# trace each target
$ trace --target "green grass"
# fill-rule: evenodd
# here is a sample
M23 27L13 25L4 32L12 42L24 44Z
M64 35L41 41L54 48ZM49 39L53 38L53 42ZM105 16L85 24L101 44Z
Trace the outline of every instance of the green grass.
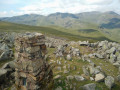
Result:
M54 28L50 27L47 27L33 26L26 25L20 24L11 23L0 21L0 31L3 32L40 32L46 35L54 36L59 37L65 38L65 39L78 41L79 40L83 40L81 41L86 40L88 40L92 42L100 40L106 40L111 41L111 40L104 36L104 35L97 31L98 32L89 33L91 34L87 33L81 33L76 30L68 29L66 29L58 27L52 27Z

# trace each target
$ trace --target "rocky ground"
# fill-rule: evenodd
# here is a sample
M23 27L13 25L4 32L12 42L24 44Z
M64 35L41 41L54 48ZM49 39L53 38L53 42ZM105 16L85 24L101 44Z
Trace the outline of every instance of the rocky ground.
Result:
M54 79L54 89L52 90L110 90L108 89L115 90L119 90L120 86L120 44L115 42L102 41L94 42L96 43L91 43L88 41L80 41L76 42L72 41L69 41L47 37L46 38L46 44L48 53L45 57L53 69ZM0 84L6 84L6 88L14 83L14 61L10 61L15 59L14 58L14 38L16 34L14 33L10 34L6 33L1 33L0 38L0 67L1 65L0 74ZM2 77L6 78L3 83L3 81ZM8 77L5 76L7 75Z

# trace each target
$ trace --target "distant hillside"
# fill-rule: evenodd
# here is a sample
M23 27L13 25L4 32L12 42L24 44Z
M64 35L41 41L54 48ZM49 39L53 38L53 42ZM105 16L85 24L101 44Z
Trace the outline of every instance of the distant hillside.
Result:
M92 42L100 40L105 40L112 41L106 37L101 33L97 30L91 30L93 29L89 30L92 32L87 32L87 29L86 32L83 32L83 30L78 30L78 31L76 30L66 29L59 27L45 27L35 26L31 26L19 24L10 23L6 22L0 21L0 32L28 32L26 31L33 32L41 32L41 33L53 36L60 37L70 40L78 40L76 41L81 40L88 40Z
M120 20L120 15L114 12L110 11L111 12L103 12L105 13L97 12L86 12L77 14L65 13L54 13L47 16L33 14L27 15L29 14L24 15L11 17L1 18L0 20L5 21L12 22L16 23L29 25L40 26L58 26L66 28L78 29L83 28L87 28L85 27L91 28L95 27L95 28L99 27L103 28L107 28L111 29L119 27L118 26L118 24L113 24L112 27L109 27L109 24L110 26L113 20L114 19L119 20L117 23L120 23L120 22L119 18Z
M4 18L0 18L1 21L5 21L15 23L28 25L35 26L50 27L66 33L71 33L71 34L75 33L75 35L87 37L99 37L99 36L98 32L102 33L104 36L108 37L113 40L116 41L120 42L120 15L112 11L106 12L103 13L94 11L95 12L86 12L77 14L65 13L54 13L47 16L32 14L29 15L27 14L19 16L9 17ZM93 30L97 30L97 32L91 32L92 28ZM87 31L83 31L84 30L88 30ZM82 31L78 31L81 30L83 30ZM73 31L74 29L74 33ZM55 28L56 27L58 28ZM92 33L89 33L90 32Z

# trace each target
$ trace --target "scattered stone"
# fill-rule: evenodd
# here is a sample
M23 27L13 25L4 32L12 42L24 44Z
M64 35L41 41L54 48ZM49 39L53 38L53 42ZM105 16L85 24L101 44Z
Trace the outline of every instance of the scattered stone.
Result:
M73 80L75 78L71 75L69 75L68 77L67 75L67 80Z
M79 88L82 88L82 90L95 90L96 86L96 84L93 83L87 84Z
M102 73L98 73L100 74L96 74L95 77L95 81L98 82L103 81L105 77L106 76Z
M94 81L94 78L92 77L89 78L91 79L89 80Z
M68 70L64 70L64 74L66 74L70 72Z
M73 70L76 70L76 66L73 66Z
M57 75L53 78L56 79L62 78L61 77L61 75Z
M90 74L94 75L100 73L100 70L94 67L90 66L89 65Z
M58 69L56 70L61 71L61 67L60 66L56 68Z
M72 58L70 54L67 55L67 60L72 60Z
M107 76L105 79L105 85L110 89L114 86L115 82L114 84L114 78L111 76Z
M114 66L118 68L120 67L120 63L116 62L112 64L114 65Z
M84 65L82 68L83 69L83 73L87 76L89 76L89 72Z
M74 75L76 81L84 81L86 79L81 76L79 75Z
M55 90L63 90L62 87L58 86Z

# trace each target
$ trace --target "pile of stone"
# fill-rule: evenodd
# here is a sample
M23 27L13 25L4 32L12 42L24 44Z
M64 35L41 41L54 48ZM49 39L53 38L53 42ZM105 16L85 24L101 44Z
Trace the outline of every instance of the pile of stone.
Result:
M15 66L16 64L15 73L15 83L18 88L22 90L51 90L53 82L53 74L50 66L46 61L44 58L46 54L46 50L45 39L44 35L43 35L40 33L24 33L26 34L19 35L15 40L15 60L16 58Z
M80 50L78 48L70 47L70 49L67 49L68 45L69 44L64 44L66 45L60 45L58 46L56 51L55 52L56 57L63 57L68 60L72 60L72 57L80 57L81 53L80 55Z
M115 85L115 81L113 77L111 76L107 76L104 72L104 70L103 72L100 66L96 66L92 61L90 64L91 65L83 66L83 71L84 75L89 76L91 81L102 82L104 82L106 86L110 89ZM88 90L90 89L85 89ZM86 86L85 88L87 88ZM118 78L118 80L119 80L119 79Z
M64 57L66 54L67 53L65 49L67 47L64 45L59 45L56 50L55 52L56 58L59 57Z
M52 48L58 47L60 45L65 45L66 44L66 40L65 40L58 38L46 37L46 42L45 43L47 47Z
M71 47L69 52L72 56L76 56L79 57L80 55L80 50L77 48Z
M98 45L92 48L97 48L95 53L91 54L91 58L92 56L102 59L106 59L115 66L118 67L120 67L120 44L115 42L109 42L105 40L105 41L98 42L94 43L94 44Z
M92 76L90 79L96 81L97 82L104 81L104 80L106 76L104 72L102 70L100 66L96 66L93 62L90 62L90 65L86 66L83 66L83 73L87 76ZM92 78L93 78L94 79L92 79Z

